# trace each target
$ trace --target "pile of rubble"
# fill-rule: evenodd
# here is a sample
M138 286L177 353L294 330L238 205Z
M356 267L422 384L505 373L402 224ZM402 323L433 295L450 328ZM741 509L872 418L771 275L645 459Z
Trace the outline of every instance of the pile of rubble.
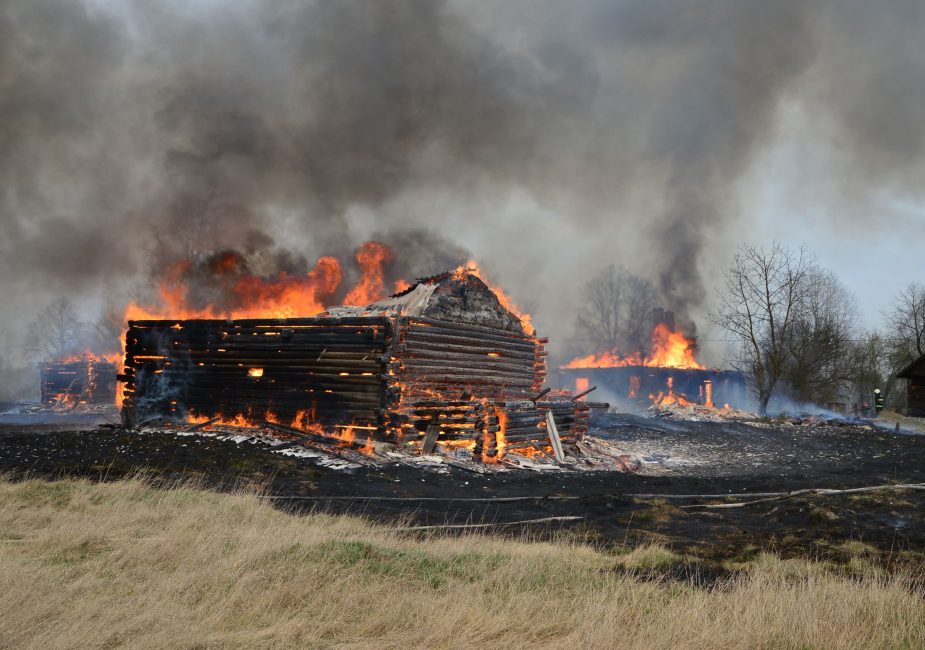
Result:
M575 444L576 454L566 453L558 461L551 447L511 450L488 462L467 447L441 446L426 453L417 445L397 445L375 441L358 442L347 437L332 437L267 421L261 426L239 425L213 420L190 425L161 421L147 422L135 431L141 435L157 431L174 433L179 436L200 435L245 444L262 444L281 454L309 459L316 464L336 470L346 470L395 464L402 464L444 474L452 468L483 474L523 470L542 472L555 471L637 471L640 463L606 440L587 435Z
M700 404L689 400L678 394L673 399L657 401L647 409L654 417L676 419L698 422L716 422L739 421L748 422L756 426L849 426L870 424L867 420L855 417L848 417L837 414L803 413L796 415L783 415L770 419L755 412L732 408L727 405L721 408Z
M663 401L654 403L647 409L654 417L665 418L672 418L696 421L719 422L734 420L755 420L759 417L756 413L748 411L732 408L728 404L721 408L700 404L684 399L681 395L679 400L667 402Z

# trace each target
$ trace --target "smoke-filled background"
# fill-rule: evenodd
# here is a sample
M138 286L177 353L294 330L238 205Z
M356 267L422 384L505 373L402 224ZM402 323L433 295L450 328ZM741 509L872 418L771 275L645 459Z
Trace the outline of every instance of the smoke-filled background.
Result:
M925 168L925 5L918 0L867 2L860 0L509 1L505 2L405 1L3 0L0 14L0 331L15 343L38 311L59 295L71 296L89 318L151 288L171 262L229 249L243 252L255 273L304 272L321 254L349 257L358 243L373 237L396 248L395 277L435 273L472 255L527 310L554 345L570 337L581 284L602 267L614 261L653 281L665 303L688 322L702 323L721 269L740 241L807 243L858 292L871 319L893 289L923 271Z

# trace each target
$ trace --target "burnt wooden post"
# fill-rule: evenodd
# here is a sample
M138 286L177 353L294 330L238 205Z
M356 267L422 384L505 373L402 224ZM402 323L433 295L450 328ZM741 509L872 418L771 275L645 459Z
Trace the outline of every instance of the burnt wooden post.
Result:
M546 414L547 427L547 431L551 442L555 457L558 462L564 462L565 458L562 447L561 441L551 409Z
M432 453L436 443L439 433L439 427L435 424L430 424L427 428L424 440L422 446L422 455L428 455Z

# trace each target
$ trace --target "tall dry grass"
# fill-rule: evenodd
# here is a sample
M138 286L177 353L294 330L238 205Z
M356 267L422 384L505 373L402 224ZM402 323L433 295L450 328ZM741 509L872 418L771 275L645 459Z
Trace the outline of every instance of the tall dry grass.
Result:
M159 491L135 480L104 484L76 481L0 483L0 646L8 648L169 648L336 647L371 648L423 647L684 648L913 648L925 646L925 602L905 577L880 575L874 568L853 579L838 576L820 564L763 557L731 582L705 589L681 582L641 580L626 574L625 566L657 568L674 559L668 551L651 547L620 555L564 543L527 543L486 536L416 538L354 518L319 515L293 516L274 509L252 494L223 495L186 487Z

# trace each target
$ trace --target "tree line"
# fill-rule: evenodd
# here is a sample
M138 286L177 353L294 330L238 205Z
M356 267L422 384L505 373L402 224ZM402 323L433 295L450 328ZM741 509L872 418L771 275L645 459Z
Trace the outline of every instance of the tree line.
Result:
M722 284L716 289L716 308L709 318L728 337L729 365L746 374L761 413L766 413L773 398L784 398L799 404L847 403L849 408L872 403L875 388L880 388L889 408L903 410L906 394L895 374L925 353L925 285L915 280L897 292L880 328L866 329L859 323L857 299L832 271L824 268L804 247L792 249L777 243L766 248L743 245L724 272ZM586 283L576 323L577 338L597 351L604 349L647 352L653 311L659 307L659 295L651 283L613 264Z

